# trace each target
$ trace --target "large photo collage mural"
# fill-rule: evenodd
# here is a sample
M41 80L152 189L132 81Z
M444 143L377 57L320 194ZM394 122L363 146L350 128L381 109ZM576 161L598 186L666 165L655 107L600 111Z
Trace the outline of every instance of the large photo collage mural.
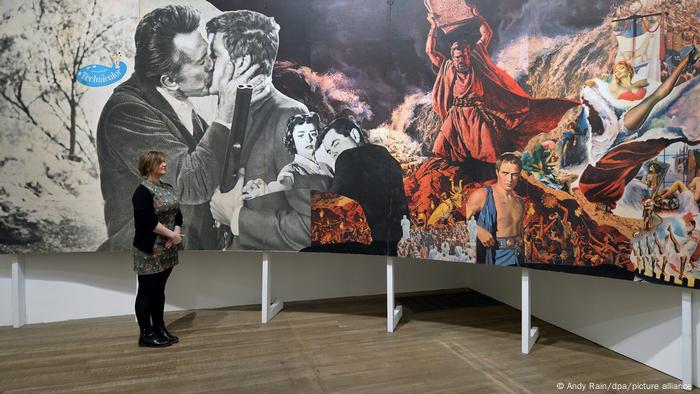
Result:
M417 0L395 1L299 0L165 1L37 0L2 4L0 91L0 253L45 253L131 250L134 233L131 194L141 181L136 162L142 151L163 151L169 170L163 181L174 186L182 207L185 250L261 250L374 254L432 260L528 267L700 288L700 142L700 53L700 3L694 0Z

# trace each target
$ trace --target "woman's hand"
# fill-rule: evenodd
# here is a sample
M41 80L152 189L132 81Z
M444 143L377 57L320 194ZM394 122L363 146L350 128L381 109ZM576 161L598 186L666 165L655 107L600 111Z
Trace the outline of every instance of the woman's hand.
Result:
M294 182L294 173L290 171L286 171L283 169L278 175L277 180L285 189L283 190L291 190L293 186Z
M180 245L182 242L182 235L180 231L181 231L179 226L177 226L170 236L169 235L168 239L165 244L165 247L169 249L176 246Z
M175 226L174 230L171 230L161 223L158 223L153 231L153 232L162 237L166 238L165 248L171 248L178 245L182 244L182 237L185 235L181 233L181 226Z
M242 192L242 196L244 200L248 200L264 195L266 192L266 185L263 179L259 178L257 179L248 181L248 183L243 187Z

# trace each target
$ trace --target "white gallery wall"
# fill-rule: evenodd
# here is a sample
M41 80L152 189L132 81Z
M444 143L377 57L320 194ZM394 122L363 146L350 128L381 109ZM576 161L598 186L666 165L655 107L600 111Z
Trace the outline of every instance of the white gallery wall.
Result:
M532 308L534 316L675 377L681 377L681 289L667 286L629 282L607 278L531 270ZM94 317L132 314L136 279L133 273L130 253L66 253L62 254L32 254L24 256L27 324ZM290 301L383 294L386 286L386 265L383 257L306 253L271 253L271 275L272 297ZM180 263L169 282L166 310L207 308L259 304L261 299L261 253L200 252L182 252ZM520 269L399 259L394 267L397 293L469 287L516 308L520 307ZM0 325L12 325L11 296L11 256L3 255L0 259ZM700 294L695 294L693 306L696 346L700 345L699 332ZM700 362L695 360L695 382L700 381Z
M132 270L132 258L130 253L64 253L60 254L29 254L24 256L24 271L26 287L27 324L85 318L133 314L133 305L137 279ZM272 297L290 301L381 294L386 291L386 273L385 258L372 256L300 253L270 253ZM195 251L180 253L180 263L168 282L166 310L210 308L257 304L261 303L261 252L219 252ZM467 287L468 267L446 262L402 261L401 268L395 275L398 292L408 292ZM0 277L3 293L11 294L11 256L2 256L0 263ZM12 325L9 297L0 302L7 302L0 312L0 325ZM6 265L7 280L1 279Z
M546 271L530 270L531 302L532 315L658 370L680 379L682 374L681 363L682 352L681 343L681 288L606 278ZM480 265L473 265L469 272L470 288L516 308L520 309L521 274L520 270ZM691 289L693 296L693 328L695 341L694 358L694 385L700 383L700 363L697 358L700 341L700 292Z

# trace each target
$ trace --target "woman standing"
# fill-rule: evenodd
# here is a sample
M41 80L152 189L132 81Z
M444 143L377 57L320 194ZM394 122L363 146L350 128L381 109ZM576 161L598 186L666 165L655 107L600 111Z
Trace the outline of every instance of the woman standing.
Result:
M140 174L146 178L136 189L132 197L134 212L135 234L133 245L134 269L138 276L138 289L135 305L136 315L140 329L139 346L154 347L165 347L178 342L178 338L167 331L163 319L165 300L165 285L174 266L178 264L178 249L182 242L182 216L174 189L171 185L161 182L161 177L168 172L164 154L157 151L150 151L140 155L137 166Z

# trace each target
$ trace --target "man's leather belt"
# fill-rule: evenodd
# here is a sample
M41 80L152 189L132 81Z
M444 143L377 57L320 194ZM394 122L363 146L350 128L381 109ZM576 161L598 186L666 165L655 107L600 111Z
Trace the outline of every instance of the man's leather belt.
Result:
M466 107L479 106L483 104L481 101L471 98L453 98L452 101L452 105L458 107Z
M496 238L497 248L500 249L520 249L523 245L523 241L521 237L500 237Z

